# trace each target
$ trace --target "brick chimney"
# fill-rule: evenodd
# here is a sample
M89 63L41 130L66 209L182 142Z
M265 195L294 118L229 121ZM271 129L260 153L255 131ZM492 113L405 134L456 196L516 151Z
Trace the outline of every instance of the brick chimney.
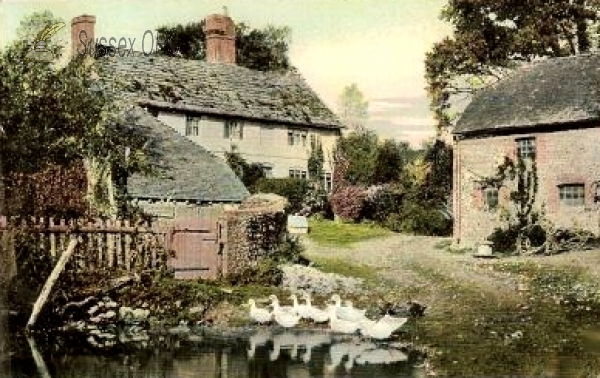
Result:
M90 55L92 55L90 49L94 49L95 39L94 31L96 20L95 16L89 15L80 15L72 19L71 26L71 35L72 57L74 57L85 52ZM85 41L85 47L83 44L81 41ZM89 45L91 40L92 46Z
M235 35L235 26L233 20L227 15L214 14L206 17L205 22L204 30L206 37L206 60L210 63L218 63L235 64L236 60Z

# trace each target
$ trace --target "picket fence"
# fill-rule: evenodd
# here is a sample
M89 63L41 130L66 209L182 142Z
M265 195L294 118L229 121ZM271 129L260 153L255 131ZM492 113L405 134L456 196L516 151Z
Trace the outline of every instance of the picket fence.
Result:
M26 219L2 216L0 220L0 231L13 230L15 234L32 238L41 251L48 254L55 262L65 250L71 237L77 237L79 242L71 262L74 269L82 271L105 268L118 270L135 271L166 267L168 256L166 245L168 231L164 230L149 222L133 224L129 221L93 220L71 220L47 218L30 218Z

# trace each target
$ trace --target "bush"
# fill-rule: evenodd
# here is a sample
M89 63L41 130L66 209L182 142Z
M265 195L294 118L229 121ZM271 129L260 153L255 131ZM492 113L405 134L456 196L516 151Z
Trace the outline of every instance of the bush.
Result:
M286 210L287 213L295 213L301 210L303 202L307 194L309 186L307 181L303 179L287 178L262 178L256 182L256 191L260 193L274 193L287 198L289 202L288 208Z
M421 235L434 236L447 236L451 234L452 230L452 220L448 219L442 214L440 210L432 206L426 206L422 204L410 201L405 201L402 205L400 213L393 213L388 216L384 222L384 226L396 232L408 233Z
M384 223L390 214L397 213L400 211L402 200L404 196L404 192L402 188L396 185L389 184L378 186L373 186L367 189L364 207L363 208L363 218L373 220L379 223Z
M331 195L331 204L334 214L338 216L344 220L356 222L359 221L362 215L366 197L366 192L361 187L350 185L340 188Z
M511 254L516 252L516 243L521 227L517 223L509 226L506 228L496 228L487 239L492 243L492 247L495 252L502 253ZM531 227L527 228L524 236L529 238L532 247L540 247L546 240L546 232L540 225L534 225Z

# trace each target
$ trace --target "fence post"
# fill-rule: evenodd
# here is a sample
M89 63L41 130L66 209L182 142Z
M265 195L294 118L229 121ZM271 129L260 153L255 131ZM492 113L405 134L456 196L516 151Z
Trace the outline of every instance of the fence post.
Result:
M58 262L52 271L45 283L40 294L33 307L32 313L26 326L26 331L30 331L34 325L40 312L48 298L49 295L55 283L64 269L69 259L73 253L78 242L77 238L71 236L71 240L66 251L62 253Z

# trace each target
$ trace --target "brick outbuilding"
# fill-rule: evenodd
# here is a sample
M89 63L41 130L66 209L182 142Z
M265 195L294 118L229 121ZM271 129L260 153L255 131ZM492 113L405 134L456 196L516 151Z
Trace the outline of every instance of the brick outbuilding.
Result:
M550 59L521 68L511 76L484 90L476 95L459 120L454 130L454 240L457 244L471 246L486 239L495 228L506 223L501 220L502 209L509 206L508 187L486 187L482 178L493 176L504 157L535 157L539 181L536 208L544 208L546 215L557 227L586 229L598 234L598 201L600 173L600 55L590 54L571 57Z

